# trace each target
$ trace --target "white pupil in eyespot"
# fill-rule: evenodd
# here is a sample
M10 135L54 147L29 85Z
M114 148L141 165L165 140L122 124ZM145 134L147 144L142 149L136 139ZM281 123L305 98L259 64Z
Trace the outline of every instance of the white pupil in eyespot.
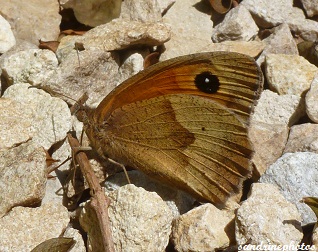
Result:
M209 83L210 82L209 78L205 78L205 83Z

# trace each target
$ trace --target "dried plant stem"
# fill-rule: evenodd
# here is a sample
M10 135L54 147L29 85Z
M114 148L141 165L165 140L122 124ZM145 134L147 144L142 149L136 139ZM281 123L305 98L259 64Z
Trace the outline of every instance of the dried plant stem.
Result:
M76 151L75 156L76 162L78 163L82 173L86 180L90 188L90 193L92 197L90 204L92 208L95 212L98 219L99 225L101 232L104 247L106 252L114 252L114 244L112 239L112 235L110 227L110 223L108 213L108 208L110 201L106 196L93 170L85 153ZM72 136L70 132L67 135L70 146L74 149L79 149L80 145L77 139Z

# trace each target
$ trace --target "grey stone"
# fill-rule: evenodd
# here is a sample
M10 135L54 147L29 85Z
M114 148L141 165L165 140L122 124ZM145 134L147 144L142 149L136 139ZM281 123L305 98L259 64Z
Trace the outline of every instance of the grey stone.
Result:
M12 32L10 24L0 15L0 54L2 54L7 51L16 44L16 41L13 32Z
M226 248L235 240L234 227L234 211L228 210L220 210L211 204L204 204L182 215L174 220L172 231L172 241L177 252L186 251L214 251L221 248Z
M83 1L79 0L71 0L67 1L64 1L60 4L65 8L72 9L76 18L80 23L93 27L109 22L114 19L119 17L121 9L122 0L87 0Z
M47 177L46 162L46 156L43 148L35 144L31 140L16 147L8 149L0 149L0 217L4 216L12 207L20 205L27 206L31 206L37 204L39 204L44 196Z
M0 13L10 24L16 39L25 40L30 42L38 46L40 39L44 41L54 41L58 38L60 31L60 27L61 17L59 13L59 5L58 1L44 0L31 0L26 3L22 1L18 0L0 0L0 7L1 5Z
M275 186L270 184L254 183L249 196L247 200L243 202L241 206L237 211L235 222L236 238L238 244L243 245L247 243L251 245L278 245L299 244L303 236L300 222L301 218L299 213L295 205L287 201Z
M127 185L109 194L111 201L108 211L111 224L112 236L116 251L137 251L164 251L168 243L171 230L171 225L173 216L169 208L161 198L155 192L148 192L141 188L138 188L133 185ZM90 231L92 225L97 225L96 220L90 213L92 212L85 206L81 214L80 221L82 227L88 232L89 240L91 235Z
M318 68L314 65L309 63L306 59L298 55L272 54L268 54L266 57L265 67L265 71L268 82L271 90L275 91L280 94L290 94L294 95L303 96L308 90L314 77L318 72Z
M303 197L317 197L318 195L317 187L318 175L318 154L309 152L297 152L295 153L286 153L273 164L267 170L262 176L259 181L265 183L270 183L276 185L287 200L295 204L301 214L303 220L301 224L307 224L316 221L316 217L310 208L306 205L299 202Z
M69 223L69 218L67 209L62 205L53 203L43 205L37 208L19 207L14 208L5 216L0 219L0 236L1 242L0 247L0 251L30 251L39 244L46 240L59 237L66 228Z
M212 34L212 41L216 43L217 42L221 42L227 40L240 40L247 41L257 34L259 29L255 23L251 15L247 9L243 5L239 5L239 6L230 10L226 15L224 19L221 23L214 27Z

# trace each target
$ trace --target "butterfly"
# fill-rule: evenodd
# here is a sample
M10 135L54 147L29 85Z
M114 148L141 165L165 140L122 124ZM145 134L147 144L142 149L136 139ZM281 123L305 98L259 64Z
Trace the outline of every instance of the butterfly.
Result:
M251 113L263 86L263 74L253 58L242 54L230 52L209 52L183 56L158 63L149 67L123 82L104 98L97 108L88 113L84 123L84 128L92 146L102 158L110 158L124 165L138 169L153 178L189 193L201 201L206 201L222 206L229 196L238 191L242 183L251 173L251 157L253 150L248 137L248 127Z

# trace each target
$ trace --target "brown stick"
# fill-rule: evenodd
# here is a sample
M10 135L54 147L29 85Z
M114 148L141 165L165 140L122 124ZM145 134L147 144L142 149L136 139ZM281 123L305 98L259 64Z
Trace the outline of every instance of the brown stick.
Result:
M85 153L76 151L75 154L75 158L90 188L90 193L92 197L90 205L95 212L98 219L99 225L101 232L103 244L105 251L110 252L114 252L115 250L110 227L110 223L108 213L108 208L110 201L106 196L93 170ZM70 132L67 135L69 143L72 149L77 149L81 147L77 139L72 136Z

